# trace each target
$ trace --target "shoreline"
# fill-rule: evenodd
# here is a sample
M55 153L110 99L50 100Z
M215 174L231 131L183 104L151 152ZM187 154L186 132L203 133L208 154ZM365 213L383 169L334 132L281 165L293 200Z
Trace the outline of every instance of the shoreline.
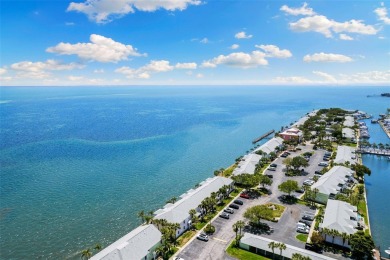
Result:
M388 137L390 140L390 131L387 131L387 130L384 126L382 121L378 121L379 124L385 133Z

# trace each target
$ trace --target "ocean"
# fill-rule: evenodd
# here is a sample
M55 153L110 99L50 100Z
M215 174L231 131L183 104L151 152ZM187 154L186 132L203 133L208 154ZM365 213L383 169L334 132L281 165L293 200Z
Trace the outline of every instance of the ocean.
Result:
M0 170L0 259L79 259L81 250L99 243L104 247L121 237L140 224L137 213L142 210L149 212L162 207L169 198L178 196L208 177L212 177L214 170L231 165L235 159L251 148L253 139L272 129L279 130L314 109L332 107L363 110L376 116L386 111L390 104L389 98L366 96L390 91L390 87L294 87L216 86L212 87L180 86L149 86L145 87L0 87L0 94ZM371 226L379 225L384 236L390 237L389 216L387 211L387 220L372 218ZM382 195L379 200L369 201L370 213L372 204L388 203ZM378 184L373 183L368 190L369 196Z

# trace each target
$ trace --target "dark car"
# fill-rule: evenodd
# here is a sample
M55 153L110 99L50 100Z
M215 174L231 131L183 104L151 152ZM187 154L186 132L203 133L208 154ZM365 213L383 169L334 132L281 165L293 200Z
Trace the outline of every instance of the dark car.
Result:
M266 175L268 174L264 175L267 176L269 178L273 178L273 175L270 174Z
M306 243L305 245L305 249L319 253L322 253L323 251L322 247L317 246L317 245Z
M224 212L220 214L219 217L227 219L229 219L229 214Z
M295 190L295 192L300 193L304 193L305 192L304 188L300 188L300 189Z
M314 220L314 216L310 215L305 215L301 218L304 220L314 221L312 220Z
M315 174L322 175L322 172L320 171L315 171Z
M311 227L312 223L311 221L305 220L300 220L298 221L305 224L309 227Z
M235 200L232 202L239 205L243 205L245 203L241 200Z
M277 166L278 165L274 163L269 165L271 166L269 167L273 167L276 168Z
M284 153L280 156L285 158L286 156L287 158L289 154L285 153Z
M329 161L330 158L328 157L323 157L323 161Z
M235 204L230 204L229 207L235 209L239 209L239 206Z

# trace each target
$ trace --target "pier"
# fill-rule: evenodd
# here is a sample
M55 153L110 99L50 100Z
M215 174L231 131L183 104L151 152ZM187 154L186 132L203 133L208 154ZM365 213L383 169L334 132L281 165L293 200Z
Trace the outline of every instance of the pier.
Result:
M267 137L275 132L275 130L272 130L268 132L257 138L252 141L253 145L254 144L258 142Z
M390 149L382 149L366 148L360 148L356 150L356 153L365 154L370 154L384 156L390 156Z

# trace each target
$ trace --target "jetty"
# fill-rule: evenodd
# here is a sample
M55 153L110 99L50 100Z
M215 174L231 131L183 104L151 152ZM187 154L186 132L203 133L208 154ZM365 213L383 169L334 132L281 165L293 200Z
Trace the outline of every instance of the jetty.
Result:
M384 156L390 156L390 149L382 149L366 148L360 148L356 150L356 153L365 154L370 154Z
M252 143L254 144L258 142L267 137L275 132L275 130L270 130L272 131L269 131L261 136L253 140Z

